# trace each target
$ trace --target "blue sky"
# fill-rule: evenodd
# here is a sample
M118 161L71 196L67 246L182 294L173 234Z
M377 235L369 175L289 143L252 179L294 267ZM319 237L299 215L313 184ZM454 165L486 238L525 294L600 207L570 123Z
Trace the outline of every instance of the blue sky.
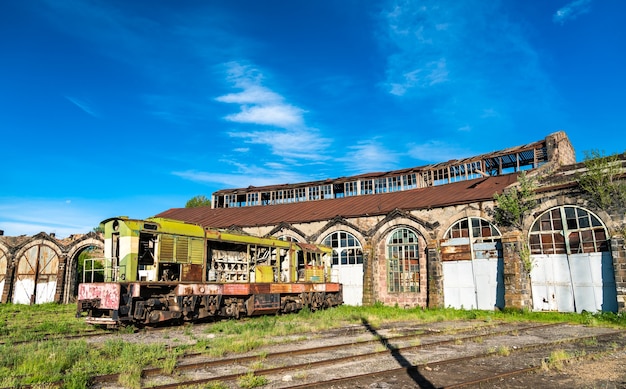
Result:
M329 1L241 1L110 1L7 0L0 2L0 129L3 167L0 171L0 227L8 236L53 232L62 237L91 231L101 220L121 214L140 219L185 204L190 198L226 188L298 182L418 166L489 152L540 140L554 131L566 130L581 161L585 151L598 150L606 153L625 152L626 30L626 2L619 0L571 0Z

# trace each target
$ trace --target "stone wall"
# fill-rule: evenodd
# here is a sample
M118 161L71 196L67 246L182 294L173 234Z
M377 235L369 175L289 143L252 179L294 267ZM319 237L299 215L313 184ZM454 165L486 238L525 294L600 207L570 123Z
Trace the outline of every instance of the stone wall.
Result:
M78 260L80 253L86 249L92 247L103 249L103 237L94 233L73 235L65 239L58 239L54 236L42 232L34 236L22 236L16 237L0 236L0 254L7 263L4 286L1 291L0 302L4 303L13 302L14 290L17 280L18 270L20 261L30 261L34 263L40 261L45 261L45 258L27 258L27 253L29 249L34 247L45 248L45 250L39 249L33 252L41 253L45 252L52 253L56 256L56 269L46 269L50 273L42 274L28 274L37 285L41 277L45 283L52 279L56 282L54 296L51 302L67 303L73 300L76 283ZM56 275L51 279L50 274ZM31 300L35 297L33 293Z

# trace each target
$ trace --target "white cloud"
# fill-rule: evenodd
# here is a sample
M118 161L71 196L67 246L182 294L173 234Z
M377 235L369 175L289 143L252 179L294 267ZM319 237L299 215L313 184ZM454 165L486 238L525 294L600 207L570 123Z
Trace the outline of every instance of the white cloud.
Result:
M239 92L226 94L215 98L222 103L238 104L239 112L224 116L225 120L236 123L276 127L282 129L278 132L275 128L263 129L230 131L228 135L233 138L242 139L245 143L261 145L268 147L273 155L283 158L310 160L319 160L324 159L324 152L331 141L322 135L319 130L306 125L303 115L306 111L285 101L284 97L262 84L265 76L255 67L237 62L226 63L227 73L227 80L236 88L243 89Z
M216 98L216 100L225 103L248 104L260 104L260 105L281 103L283 101L283 97L262 86L251 84L249 80L235 80L235 86L237 86L245 89L241 92L237 93L232 93Z
M285 158L308 160L325 160L324 151L327 147L329 140L322 137L316 129L308 129L306 130L282 131L264 131L242 132L230 132L229 135L234 138L242 138L246 143L263 145L269 147L273 155Z
M241 106L241 112L235 114L227 115L225 119L232 122L254 124L265 125L269 125L282 128L289 128L303 125L302 112L304 111L289 105L283 104L281 105L255 106L250 107L246 106Z
M258 69L248 65L244 65L237 62L226 63L228 79L236 88L243 89L239 92L226 94L215 99L220 102L239 105L240 112L228 115L224 119L231 122L273 126L286 129L304 126L303 110L285 102L284 97L261 84L264 78Z
M388 149L379 142L378 139L371 139L362 141L355 145L348 147L348 151L344 157L337 159L347 165L347 169L351 170L357 174L361 173L379 171L386 171L395 169L398 160L398 156L396 152Z
M569 20L574 20L581 15L589 12L591 8L591 0L576 0L569 3L565 6L557 10L553 16L553 21L562 25Z

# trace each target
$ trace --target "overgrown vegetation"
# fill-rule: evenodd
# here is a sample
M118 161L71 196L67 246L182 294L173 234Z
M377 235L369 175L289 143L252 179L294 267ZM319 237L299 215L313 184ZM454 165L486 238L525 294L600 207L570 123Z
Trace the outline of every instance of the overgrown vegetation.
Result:
M564 350L561 349L551 352L550 356L542 361L542 370L562 370L565 364L569 363L575 356Z
M612 207L622 207L626 206L626 182L618 180L623 172L621 161L618 154L606 156L602 151L592 150L585 153L584 163L586 170L578 176L578 182L582 190L589 194L592 202L601 209L606 210Z
M94 375L120 373L119 383L127 388L140 388L141 370L150 366L162 368L166 372L171 372L179 356L185 353L200 352L212 355L225 355L245 351L251 351L289 337L290 341L307 332L319 332L346 325L366 325L376 329L385 323L406 321L427 323L458 320L488 322L492 321L525 322L567 322L578 324L626 328L626 315L605 312L596 314L589 313L575 314L532 312L517 310L491 311L445 309L400 308L379 304L363 307L344 306L316 312L304 310L297 314L278 316L264 316L239 320L224 320L205 327L203 336L195 335L186 329L177 329L188 336L197 336L194 343L169 346L164 342L182 334L170 336L160 333L162 342L147 344L129 342L120 337L99 343L88 343L84 340L43 340L40 336L39 328L62 334L79 333L89 327L83 321L74 317L75 305L48 304L32 306L0 304L0 372L0 387L17 387L29 384L44 385L62 379L64 388L84 388ZM250 374L243 377L238 384L251 388L261 385L265 377ZM15 343L18 338L22 340L40 340L26 343ZM217 382L207 387L222 388L223 384ZM259 363L263 362L263 353L259 350ZM20 331L20 327L29 326L30 330ZM497 350L501 354L505 354L507 350ZM53 322L58 322L58 327L52 326ZM121 333L132 332L127 329Z
M525 172L521 172L518 178L518 185L508 189L501 193L497 193L493 196L496 202L493 213L495 224L500 226L513 227L519 230L522 229L524 219L537 205L534 195L536 187L536 183L534 179L527 176ZM530 273L532 266L530 251L527 240L523 238L519 249L519 253L523 269L526 273Z
M496 224L502 226L509 226L521 229L523 224L523 220L536 205L536 201L534 198L534 191L536 187L535 180L522 171L518 178L518 185L511 188L507 189L502 193L497 193L493 196L497 203L494 209L494 219Z

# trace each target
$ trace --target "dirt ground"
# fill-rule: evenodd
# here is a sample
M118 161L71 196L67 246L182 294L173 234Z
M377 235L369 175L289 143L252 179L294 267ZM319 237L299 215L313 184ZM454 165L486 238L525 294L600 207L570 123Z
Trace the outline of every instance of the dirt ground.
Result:
M611 346L590 358L585 358L548 369L539 369L523 375L476 385L481 388L587 388L626 389L626 351L621 345L626 344L625 340L618 345L614 340ZM444 347L433 350L420 351L419 353L401 352L409 363L421 366L425 384L406 374L400 374L341 384L333 384L333 389L354 388L411 388L424 387L428 388L441 387L437 383L437 374L456 375L461 379L468 370L488 368L495 363L524 364L528 363L513 355L506 358L498 357L481 361L471 361L473 365L465 366L458 365L456 369L438 371L437 364L426 362L477 354L482 349L499 347L497 343L489 344L490 339L486 337L482 342L463 341L463 347ZM472 322L439 322L430 324L408 323L399 323L378 329L373 333L369 333L358 326L354 326L321 333L312 333L295 337L296 341L274 344L247 354L257 354L261 351L268 354L288 350L335 344L345 344L371 336L379 338L389 338L421 328L437 331L441 331L472 326L477 324ZM201 339L211 339L221 335L208 334L205 325L154 331L145 330L134 334L113 334L108 336L120 337L129 342L157 342L172 345L191 344ZM520 345L538 343L540 339L551 340L575 336L597 336L616 331L614 329L578 326L565 326L542 330L536 334L521 332L509 340L508 346L514 349L517 341ZM382 358L374 363L362 362L310 371L306 373L318 379L332 379L343 374L352 375L378 369L398 367L398 361L392 359L386 360ZM284 377L273 377L268 385L263 386L269 388L282 388L297 384ZM328 358L336 356L336 351L329 353ZM626 331L621 331L620 338L626 337ZM534 361L541 360L539 351ZM91 340L97 342L103 339L96 338ZM111 389L117 386L103 386ZM493 339L494 343L502 340Z

